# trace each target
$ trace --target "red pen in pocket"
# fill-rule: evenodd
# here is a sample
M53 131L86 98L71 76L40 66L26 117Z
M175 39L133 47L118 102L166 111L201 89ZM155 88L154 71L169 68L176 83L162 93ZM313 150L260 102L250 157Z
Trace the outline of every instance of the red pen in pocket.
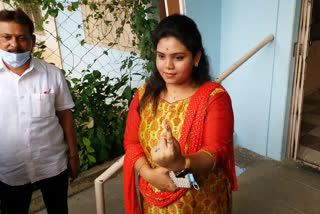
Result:
M51 89L49 89L49 90L44 92L44 94L50 94Z

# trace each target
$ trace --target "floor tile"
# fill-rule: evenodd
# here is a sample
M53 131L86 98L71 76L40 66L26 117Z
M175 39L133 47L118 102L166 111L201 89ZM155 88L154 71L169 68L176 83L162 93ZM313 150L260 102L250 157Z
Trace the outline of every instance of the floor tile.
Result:
M317 115L308 113L304 115L303 114L303 119L301 119L305 122L310 123L308 124L319 125L320 127L320 115Z
M306 135L302 137L301 136L300 144L310 148L314 149L318 151L320 151L320 138L318 137L313 136L313 135L308 134Z
M303 136L307 134L312 130L318 126L311 124L310 124L303 121L301 123L301 136Z
M309 131L309 134L313 136L318 137L320 141L320 126L317 126L317 127Z
M309 113L315 111L313 110L320 108L316 105L312 105L306 104L304 102L303 109L303 113Z

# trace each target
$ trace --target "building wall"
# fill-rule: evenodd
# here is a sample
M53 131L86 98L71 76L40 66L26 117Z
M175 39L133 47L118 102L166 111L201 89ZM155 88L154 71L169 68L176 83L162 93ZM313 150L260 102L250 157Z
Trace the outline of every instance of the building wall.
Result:
M211 59L217 59L215 67L221 73L271 33L275 35L275 40L268 44L226 79L223 84L230 94L233 104L235 120L235 143L245 147L255 152L276 159L284 158L286 144L288 117L290 104L294 59L292 53L292 48L297 36L297 23L299 11L299 1L285 0L244 0L240 1L234 0L223 0L205 1L196 6L196 0L186 0L187 14L195 20L199 26L207 49L211 50L209 54Z
M114 70L120 70L121 62L125 57L129 55L128 53L114 49L110 49L100 46L96 46L89 44L80 44L81 40L86 40L85 35L83 24L82 20L83 20L81 8L77 10L72 12L65 10L59 14L56 20L57 24L58 34L61 39L61 53L63 61L63 66L66 71L71 70L74 75L81 75L81 71L88 68L86 67L90 64L93 64L92 69L95 70L99 70L108 75ZM110 56L108 55L103 55L103 51L109 51ZM96 63L93 61L98 58ZM81 26L80 28L77 26Z
M197 24L202 36L204 47L209 59L211 75L215 77L219 74L220 70L220 43L221 37L220 39L221 33L221 0L201 0L201 4L196 0L186 0L186 14L192 18Z
M297 39L300 14L301 1L299 0L291 1L293 0L279 0L278 7L278 15L275 45L274 64L270 109L269 116L270 114L269 124L267 146L267 156L277 159L283 159L285 156L287 140L290 108L291 104L292 91L294 68L293 46Z
M236 143L252 150L260 154L266 155L267 134L268 128L271 91L274 56L274 42L266 46L252 58L244 64L233 74L226 79L223 84L229 92L232 98L235 115L235 125ZM277 23L277 0L266 1L260 0L256 1L248 0L240 1L232 0L222 1L221 48L221 71L225 70L257 44L270 33L275 34Z

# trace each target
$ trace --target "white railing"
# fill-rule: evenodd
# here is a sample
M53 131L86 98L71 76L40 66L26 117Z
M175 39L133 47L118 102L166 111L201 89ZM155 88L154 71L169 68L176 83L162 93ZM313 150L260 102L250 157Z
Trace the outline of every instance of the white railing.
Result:
M96 204L97 214L105 214L104 190L104 183L110 179L123 165L124 155L112 165L104 172L98 177L94 180L95 188ZM268 43L273 40L274 40L274 36L275 35L271 34L268 36L257 45L248 52L242 57L233 64L217 77L214 81L218 83L220 83L227 77L235 70L245 62L258 51Z
M105 210L104 191L104 183L112 177L118 170L122 168L123 164L124 156L124 154L121 158L114 163L98 177L94 180L95 188L96 206L97 214L105 214Z

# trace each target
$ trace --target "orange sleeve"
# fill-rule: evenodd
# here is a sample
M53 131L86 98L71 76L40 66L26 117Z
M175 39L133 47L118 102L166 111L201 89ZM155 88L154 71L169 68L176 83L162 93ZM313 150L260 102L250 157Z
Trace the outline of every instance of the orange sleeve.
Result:
M204 124L203 141L201 150L205 150L209 152L214 156L215 156L214 160L218 161L226 161L230 155L229 153L232 148L233 150L233 139L234 121L231 100L227 92L220 92L210 97L207 106L207 113Z

